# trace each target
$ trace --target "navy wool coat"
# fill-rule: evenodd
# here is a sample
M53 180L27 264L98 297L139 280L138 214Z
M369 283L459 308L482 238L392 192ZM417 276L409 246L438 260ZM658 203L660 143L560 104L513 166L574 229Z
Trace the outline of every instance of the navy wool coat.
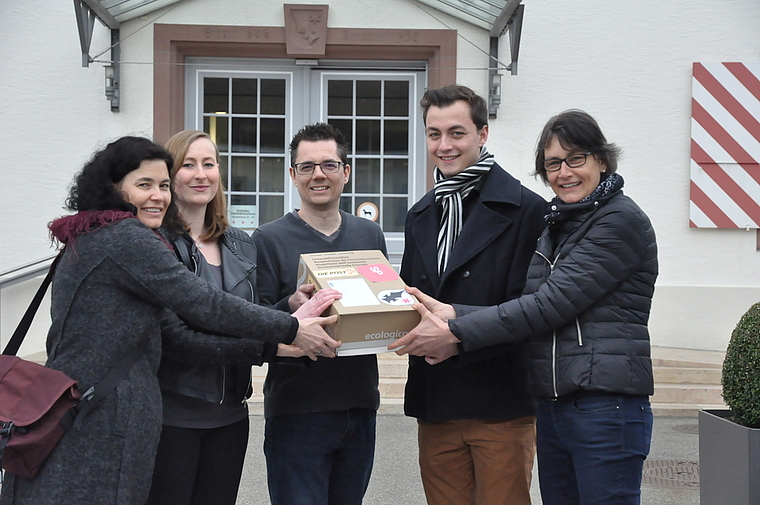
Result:
M409 210L405 228L405 249L400 273L405 282L444 302L486 306L498 304L519 296L524 287L527 269L538 238L544 228L545 200L524 187L496 163L465 200L466 220L454 248L446 271L439 278L437 263L437 236L440 225L441 206L435 203L434 190L428 193ZM528 354L526 344L506 344L471 352L465 352L437 365L428 365L423 358L410 356L408 376L405 395L405 414L422 420L435 421L468 419L491 420L504 420L533 415L534 411L527 383Z

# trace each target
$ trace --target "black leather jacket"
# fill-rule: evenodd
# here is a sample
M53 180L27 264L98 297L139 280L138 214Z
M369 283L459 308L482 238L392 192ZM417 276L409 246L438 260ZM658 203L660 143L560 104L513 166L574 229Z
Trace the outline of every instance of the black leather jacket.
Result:
M259 365L275 357L277 346L249 341L243 343L240 339L203 333L202 329L191 329L174 313L167 313L162 323L162 338L163 352L158 374L160 386L164 390L217 403L246 400L251 394L251 364ZM219 240L223 281L225 291L252 302L257 302L256 285L256 249L249 235L239 229L230 227ZM175 238L169 238L180 261L201 278L208 279L208 272L204 272L201 254L188 234ZM232 389L235 393L233 398L225 397Z

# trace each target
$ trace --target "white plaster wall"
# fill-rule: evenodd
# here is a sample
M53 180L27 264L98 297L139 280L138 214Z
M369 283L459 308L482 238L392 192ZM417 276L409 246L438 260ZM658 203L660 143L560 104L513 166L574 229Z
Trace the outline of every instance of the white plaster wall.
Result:
M551 193L527 174L533 169L534 145L547 118L568 108L582 108L596 117L608 139L624 149L618 172L626 179L626 192L649 214L658 236L660 271L650 326L653 344L704 349L725 349L730 333L741 314L754 302L760 301L760 252L756 251L756 231L690 229L688 225L691 97L692 62L760 62L760 3L755 0L728 0L611 2L603 0L531 0L526 3L518 76L504 76L503 104L491 128L490 150L509 158L516 175L548 197ZM500 53L507 58L509 47L505 36Z
M43 280L42 276L23 283L16 284L2 289L0 293L0 350L4 349L40 285ZM51 321L50 316L50 293L48 292L41 304L30 328L18 352L18 356L25 356L45 350L45 341Z
M757 62L760 58L760 4L755 0L641 0L637 2L613 2L602 0L527 0L518 76L504 75L500 117L492 122L489 148L516 177L545 196L552 194L530 176L536 139L547 118L567 108L583 108L596 117L609 139L625 149L619 170L626 180L626 190L649 214L657 232L660 251L660 273L651 324L653 344L723 350L735 322L751 303L760 300L760 253L755 250L756 233L739 230L697 230L688 228L691 78L691 62L730 61ZM168 23L283 26L283 4L259 1L221 0L185 0L145 17L122 24L122 112L113 114L103 94L103 71L101 62L82 69L73 8L69 0L28 0L0 5L0 111L0 150L11 155L1 171L14 176L0 187L0 236L3 240L0 271L51 254L45 224L63 212L62 205L70 179L96 147L122 134L152 134L153 22ZM314 0L330 4L329 25L335 27L458 29L458 81L486 94L488 33L412 0ZM6 292L0 300L1 338L7 338L8 320L17 320ZM92 45L92 55L108 47L108 33L99 26ZM14 306L26 306L21 302L32 288L13 292ZM508 62L509 46L507 36L501 42L501 59Z
M102 63L93 63L87 68L81 67L81 55L72 1L63 0L26 0L22 2L3 2L0 6L0 91L0 149L6 159L1 168L6 183L0 185L0 236L3 240L0 272L52 254L45 224L53 218L64 214L63 203L71 179L95 149L106 141L128 133L151 133L152 91L141 98L127 92L123 113L112 113L104 92L104 72ZM90 54L96 54L110 45L110 35L97 21ZM135 101L148 112L139 115L133 114ZM125 68L125 79L131 80L130 68Z
M72 2L63 1L28 0L24 2L1 2L0 7L0 135L0 150L3 160L0 169L4 183L0 185L0 272L53 254L47 235L46 223L53 218L64 214L63 201L74 172L81 167L97 140L116 133L117 129L104 94L102 66L96 64L83 69ZM4 346L39 285L40 279L3 289L0 293L0 345ZM20 352L24 355L44 349L44 338L49 322L49 307L46 299ZM98 25L92 47L107 47L108 34Z
M81 54L73 3L66 0L26 0L22 2L0 2L0 149L4 160L0 169L4 182L0 187L0 272L49 256L54 253L49 240L46 225L51 219L65 214L64 201L72 178L96 149L102 147L109 141L126 134L150 135L152 126L152 70L150 65L140 65L148 72L136 75L125 65L124 76L128 85L121 113L112 113L104 92L104 63L92 63L86 68L82 67ZM6 343L39 285L40 279L0 290L0 346ZM20 352L26 354L43 350L45 334L49 325L49 306L46 299ZM96 20L90 54L94 56L110 46L110 33ZM133 82L147 79L143 86L132 86ZM108 61L110 51L99 58Z

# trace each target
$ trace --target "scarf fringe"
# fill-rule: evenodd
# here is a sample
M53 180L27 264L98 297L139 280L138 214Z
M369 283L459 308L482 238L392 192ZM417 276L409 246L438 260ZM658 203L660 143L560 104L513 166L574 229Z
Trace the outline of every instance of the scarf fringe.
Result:
M62 217L53 221L48 224L51 240L66 245L72 242L82 235L90 232L95 231L128 218L135 218L134 214L125 211L115 210L96 210L94 211L82 211L72 215Z

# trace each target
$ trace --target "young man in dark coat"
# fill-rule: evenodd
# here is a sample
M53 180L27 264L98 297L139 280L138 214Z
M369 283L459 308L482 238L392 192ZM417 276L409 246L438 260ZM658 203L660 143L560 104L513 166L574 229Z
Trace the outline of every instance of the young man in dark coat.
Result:
M527 189L498 165L484 147L488 136L486 101L464 86L449 86L426 91L421 101L429 156L434 162L435 187L411 208L407 216L401 275L405 282L447 303L487 304L500 303L521 295L527 269L538 238L544 228L545 200ZM527 350L524 344L495 346L473 352L464 352L434 367L421 357L410 356L408 379L405 396L405 413L418 419L421 474L428 503L454 505L530 504L529 489L535 450L535 413L527 382Z

